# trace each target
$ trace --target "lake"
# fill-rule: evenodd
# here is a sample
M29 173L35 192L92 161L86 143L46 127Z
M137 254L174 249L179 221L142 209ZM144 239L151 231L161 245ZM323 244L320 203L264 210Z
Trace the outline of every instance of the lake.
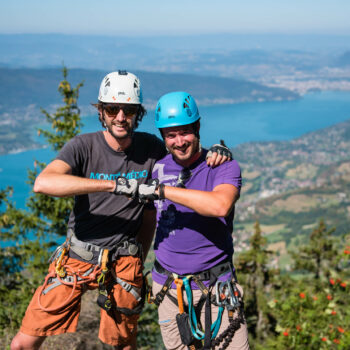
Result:
M201 143L206 146L216 143L223 138L227 145L232 147L242 143L253 141L266 141L289 140L300 136L308 132L322 128L350 119L350 92L318 92L305 95L301 100L291 101L253 103L199 107L201 117ZM50 161L54 156L53 152L48 149L38 149L15 154L11 154L0 156L0 189L11 185L14 189L13 198L19 208L25 208L25 200L30 190L29 186L25 183L27 176L27 169L33 167L35 159L46 162ZM149 111L140 126L139 130L154 133L159 136L158 130L155 129L153 119L154 115L153 111ZM84 127L84 133L102 129L97 116L83 117Z

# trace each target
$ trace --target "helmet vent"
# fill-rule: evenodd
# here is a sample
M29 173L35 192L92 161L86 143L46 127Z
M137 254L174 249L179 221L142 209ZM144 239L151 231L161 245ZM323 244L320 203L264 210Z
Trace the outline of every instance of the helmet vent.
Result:
M121 75L128 75L128 72L124 70L118 70L118 74Z

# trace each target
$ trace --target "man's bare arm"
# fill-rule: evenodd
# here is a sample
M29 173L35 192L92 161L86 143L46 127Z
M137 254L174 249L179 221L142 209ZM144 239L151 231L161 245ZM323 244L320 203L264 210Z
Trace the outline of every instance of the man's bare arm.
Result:
M156 210L154 209L145 209L143 215L143 219L141 227L136 238L138 242L142 244L144 256L144 259L146 259L148 253L151 246L155 231L156 225Z
M217 186L211 191L206 191L186 189L168 186L164 186L164 192L165 198L187 207L204 216L219 217L224 217L228 215L232 209L235 203L239 198L239 190L234 186L230 184L222 184Z
M79 177L72 174L72 169L66 162L59 160L54 160L46 166L36 179L34 185L34 192L59 197L64 197L99 192L113 192L116 186L115 180L98 180Z

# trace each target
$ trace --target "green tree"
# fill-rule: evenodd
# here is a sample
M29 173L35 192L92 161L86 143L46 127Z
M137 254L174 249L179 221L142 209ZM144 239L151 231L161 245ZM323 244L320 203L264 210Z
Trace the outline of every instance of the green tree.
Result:
M0 191L0 222L1 236L4 243L0 250L0 301L2 306L0 310L0 332L6 332L13 333L18 327L22 318L27 305L36 287L43 278L47 268L47 261L51 250L57 243L57 235L65 235L67 218L72 207L72 198L54 198L39 194L32 193L26 203L27 210L18 210L10 199L13 189L8 188ZM58 108L54 114L50 114L44 110L42 111L53 131L46 129L39 129L39 133L44 136L48 144L54 151L58 151L68 140L79 133L81 128L80 114L77 104L81 82L73 89L67 80L68 70L63 66L63 80L59 85L58 90L63 99L64 106ZM39 171L45 167L44 163L36 162L36 169L28 171L28 183L32 186Z
M294 259L294 270L300 270L308 273L312 273L316 283L321 279L329 279L332 271L336 270L339 259L337 255L336 242L333 234L336 228L329 229L328 230L323 220L320 220L319 225L311 232L308 244L300 246L296 252L291 252Z
M349 284L350 276L350 268L349 264L350 250L349 242L345 239L341 244L336 245L332 235L336 229L328 230L322 219L317 227L311 232L308 244L302 246L293 254L296 268L307 273L295 275L291 282L275 294L274 300L270 300L269 305L278 322L276 326L277 337L268 339L265 345L265 349L273 349L277 348L294 350L311 349L350 349L350 311L348 306L350 302Z
M261 341L267 338L270 334L275 325L275 321L268 307L268 297L271 293L273 276L278 272L269 267L271 252L266 249L267 241L262 235L259 222L255 222L254 233L250 240L250 248L246 251L240 254L235 262L235 265L239 275L239 280L244 287L245 312L246 316L249 334L255 339Z
M42 108L42 112L51 127L51 130L45 129L38 129L38 134L43 135L49 145L55 153L61 149L67 141L80 133L83 125L81 121L80 112L77 103L80 89L84 83L80 83L73 89L67 79L68 72L66 67L63 67L63 79L59 85L58 90L62 97L64 105L58 108L55 113L51 114ZM32 213L46 219L42 221L42 225L39 232L46 237L53 233L60 235L66 235L66 226L69 215L73 207L73 198L63 198L51 197L41 194L32 194L27 202L27 206ZM38 174L47 164L40 162L36 162L37 167L33 170L29 170L28 179L28 183L33 187L35 179Z

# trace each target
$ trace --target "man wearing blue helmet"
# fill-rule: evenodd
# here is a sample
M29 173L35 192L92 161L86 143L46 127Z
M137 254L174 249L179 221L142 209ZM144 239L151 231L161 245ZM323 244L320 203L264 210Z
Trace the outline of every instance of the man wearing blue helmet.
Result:
M233 247L232 235L235 202L239 199L241 184L241 172L238 164L234 159L214 169L207 167L205 159L208 151L201 148L199 132L200 128L200 117L197 106L192 96L185 92L174 92L162 96L157 104L155 120L169 152L164 158L156 162L153 171L153 183L141 185L138 190L139 196L144 199L156 199L157 215L157 228L154 248L156 259L152 273L153 283L153 296L149 300L158 305L159 322L164 343L167 349L194 349L203 348L248 349L247 329L243 312L242 289L237 283L232 263Z

